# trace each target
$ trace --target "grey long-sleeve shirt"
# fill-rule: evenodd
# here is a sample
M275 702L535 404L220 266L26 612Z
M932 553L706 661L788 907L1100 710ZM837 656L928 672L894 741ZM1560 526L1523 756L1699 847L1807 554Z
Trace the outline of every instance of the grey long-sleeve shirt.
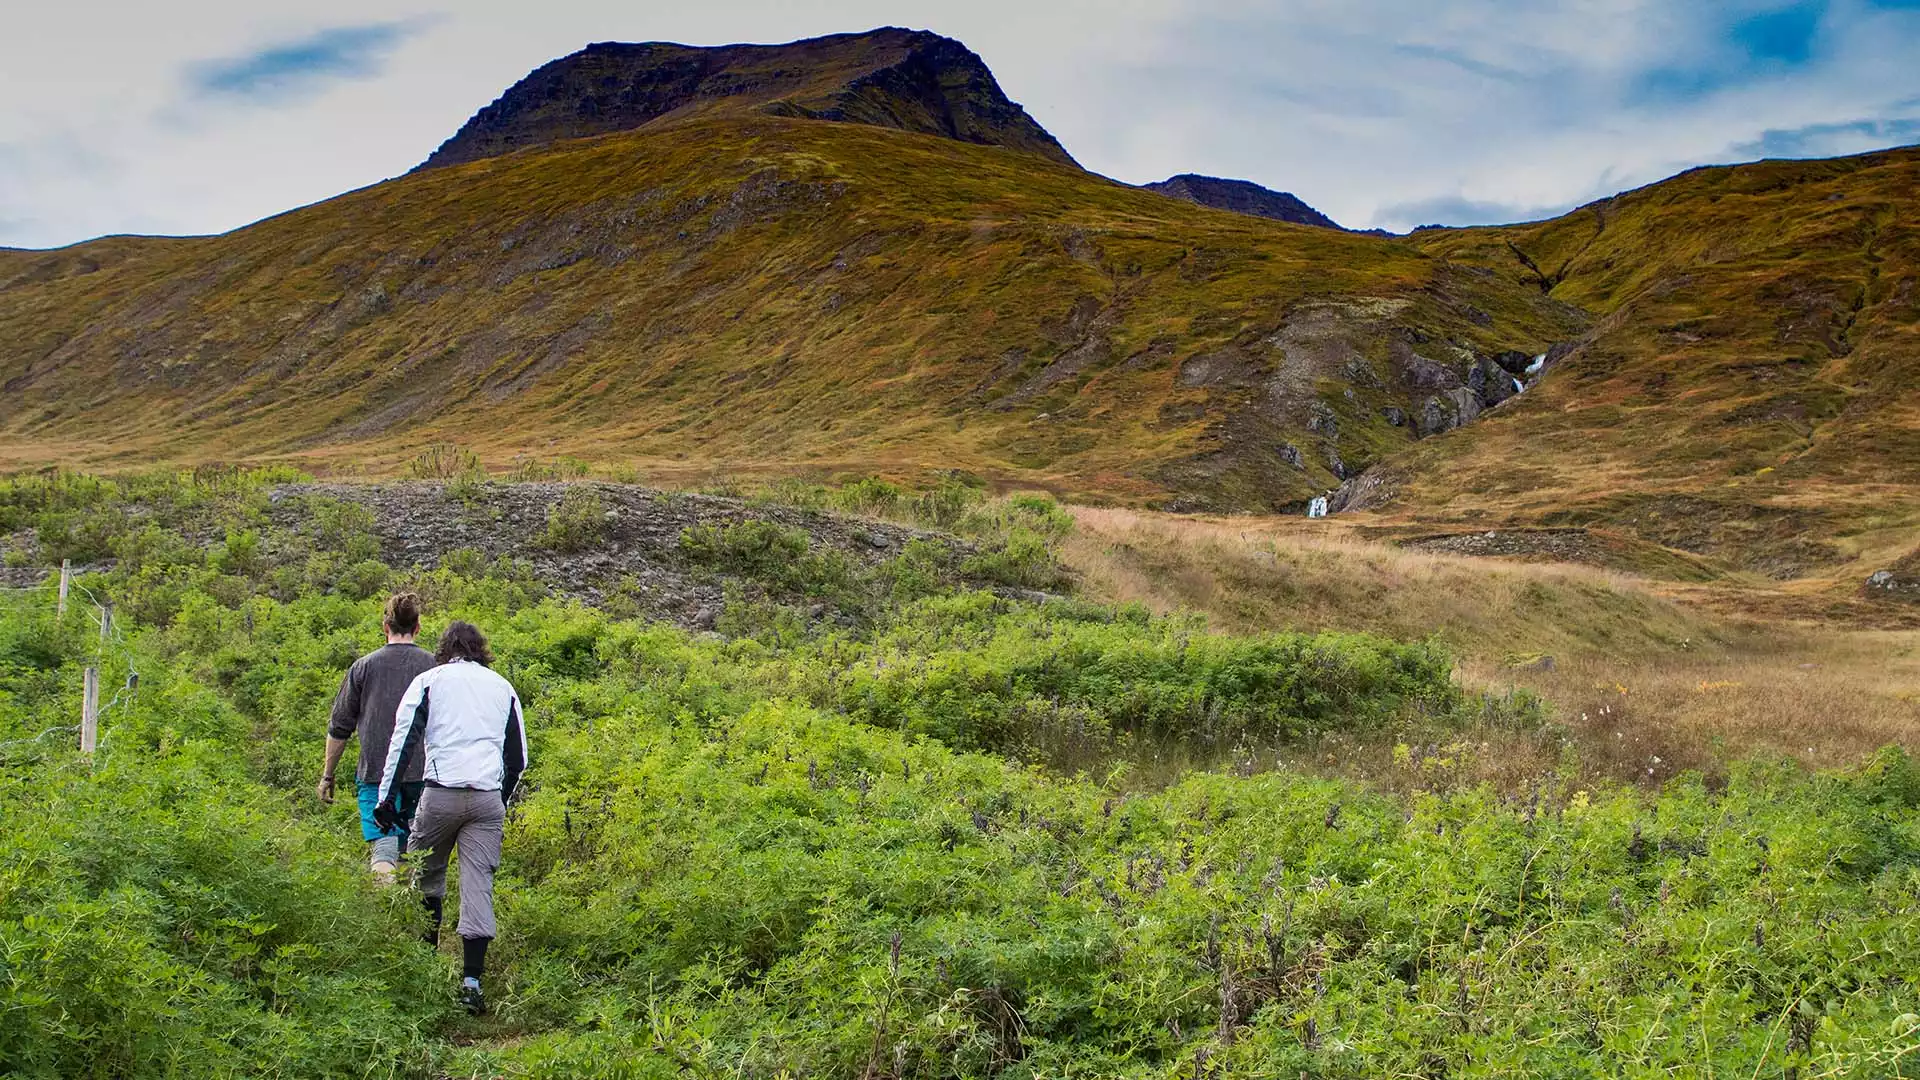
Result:
M436 666L436 659L427 651L412 644L389 644L357 660L347 671L333 706L327 734L341 740L357 733L360 745L356 773L357 782L379 784L385 767L399 704L411 682L421 673ZM423 780L424 759L416 756L410 763L404 781Z

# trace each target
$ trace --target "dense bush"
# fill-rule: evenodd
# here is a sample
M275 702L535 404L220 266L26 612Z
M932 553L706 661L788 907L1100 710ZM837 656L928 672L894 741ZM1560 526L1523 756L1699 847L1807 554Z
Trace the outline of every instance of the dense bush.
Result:
M74 759L71 734L0 745L0 1034L0 1074L22 1077L417 1075L425 1070L450 1012L439 965L421 942L418 906L399 893L376 894L360 873L348 832L289 819L283 795L258 783L248 765L248 725L218 696L142 649L115 657L107 677L120 685L130 664L143 670L139 693L115 696L104 718L105 740L91 770ZM81 663L91 658L88 634L47 641L51 626L15 615L0 621L0 741L73 715Z
M568 489L549 511L547 522L538 542L544 547L560 553L576 553L588 550L600 543L612 530L611 510L605 499L591 487L573 486Z
M758 519L725 526L705 524L684 529L679 541L680 552L693 563L765 584L780 592L805 596L831 596L847 591L858 572L847 557L830 549L816 549L806 531Z
M1014 605L979 592L929 600L903 613L898 623L868 644L844 647L815 698L875 724L934 736L953 745L993 750L1016 750L1042 725L1065 721L1158 740L1194 740L1210 744L1295 738L1327 732L1375 730L1402 721L1446 720L1465 704L1450 677L1451 659L1431 645L1401 645L1362 635L1269 634L1250 638L1210 634L1194 623L1086 604Z

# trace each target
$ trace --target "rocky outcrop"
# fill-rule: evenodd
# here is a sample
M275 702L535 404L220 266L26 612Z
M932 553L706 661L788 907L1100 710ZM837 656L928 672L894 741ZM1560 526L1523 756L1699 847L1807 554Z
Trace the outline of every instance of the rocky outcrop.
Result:
M1862 591L1868 599L1920 603L1920 551L1916 551L1892 566L1875 572L1866 579Z
M983 60L959 42L929 32L887 28L866 33L829 36L781 45L735 45L705 48L667 43L598 43L540 67L479 112L418 168L427 169L473 161L553 142L639 128L669 118L740 111L887 127L1027 152L1068 165L1076 164L1059 143L1018 105L1007 98Z
M1414 394L1427 393L1410 412L1396 405L1382 406L1378 414L1386 424L1397 429L1411 425L1414 439L1425 439L1474 422L1487 411L1514 399L1539 380L1550 368L1575 351L1575 343L1560 343L1543 354L1529 355L1516 349L1469 357L1463 372L1414 351L1410 342L1396 342L1400 384ZM1376 466L1351 476L1330 445L1328 470L1343 483L1326 497L1326 513L1381 508L1394 499L1396 481ZM1321 419L1317 411L1308 424L1309 429L1324 432L1332 423Z
M1424 439L1476 421L1484 412L1519 396L1576 348L1575 343L1560 343L1543 354L1531 355L1513 349L1471 359L1460 377L1445 366L1414 353L1403 362L1403 376L1411 387L1440 389L1425 399L1411 416L1417 437ZM1405 415L1390 407L1386 419L1396 427L1405 422Z
M1276 220L1331 229L1341 229L1337 223L1290 193L1275 191L1247 181L1216 178L1192 174L1181 174L1164 181L1143 185L1145 189L1199 205Z
M1348 511L1360 511L1381 508L1392 502L1403 479L1399 474L1388 468L1376 467L1346 481L1327 498L1327 512L1333 514Z

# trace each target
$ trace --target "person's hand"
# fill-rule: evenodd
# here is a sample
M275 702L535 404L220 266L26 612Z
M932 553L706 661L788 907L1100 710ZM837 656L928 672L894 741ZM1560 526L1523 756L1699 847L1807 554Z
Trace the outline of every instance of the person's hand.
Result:
M404 820L391 801L378 804L372 811L371 816L376 826L384 832L396 832L404 825Z
M335 778L330 775L323 774L315 787L315 795L321 803L331 805L334 801Z

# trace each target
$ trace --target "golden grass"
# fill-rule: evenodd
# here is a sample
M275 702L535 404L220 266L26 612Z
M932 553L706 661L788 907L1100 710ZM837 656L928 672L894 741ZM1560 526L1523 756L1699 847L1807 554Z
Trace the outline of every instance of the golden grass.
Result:
M1654 594L1634 579L1601 569L1567 564L1513 563L1407 550L1363 539L1338 523L1271 518L1184 518L1116 508L1075 508L1079 529L1066 543L1064 555L1097 594L1122 602L1138 601L1158 610L1204 611L1222 629L1245 631L1275 627L1367 630L1405 639L1436 635L1457 651L1481 657L1568 651L1621 655L1718 647L1721 625Z
M1737 618L1694 602L1702 594L1592 567L1514 562L1409 551L1359 538L1348 525L1292 519L1186 519L1119 509L1081 509L1063 554L1093 596L1165 610L1198 610L1220 628L1241 631L1271 628L1366 630L1408 639L1436 634L1454 650L1465 682L1495 692L1524 687L1548 699L1568 744L1528 734L1498 738L1493 745L1430 749L1459 778L1521 782L1556 764L1570 748L1587 774L1644 782L1664 780L1690 767L1711 770L1752 753L1787 755L1819 766L1850 763L1893 742L1920 752L1920 633ZM1317 748L1313 765L1393 778L1388 746ZM1440 782L1434 771L1415 768L1399 779L1416 785ZM1551 655L1551 670L1526 662Z
M1485 351L1552 340L1566 318L1532 291L1482 275L1457 275L1405 243L1209 210L1017 152L873 127L764 117L672 123L409 175L213 238L115 241L0 258L0 467L294 459L315 470L366 460L373 471L398 471L422 442L456 440L498 466L522 454L630 460L647 472L739 466L770 475L857 461L860 471L923 474L950 467L1093 498L1141 503L1168 496L1167 470L1215 447L1220 417L1241 407L1244 390L1183 385L1182 361L1271 331L1295 304L1402 302L1396 324ZM1310 470L1261 469L1261 506L1314 495L1335 481L1315 455ZM1310 443L1302 413L1259 439Z

